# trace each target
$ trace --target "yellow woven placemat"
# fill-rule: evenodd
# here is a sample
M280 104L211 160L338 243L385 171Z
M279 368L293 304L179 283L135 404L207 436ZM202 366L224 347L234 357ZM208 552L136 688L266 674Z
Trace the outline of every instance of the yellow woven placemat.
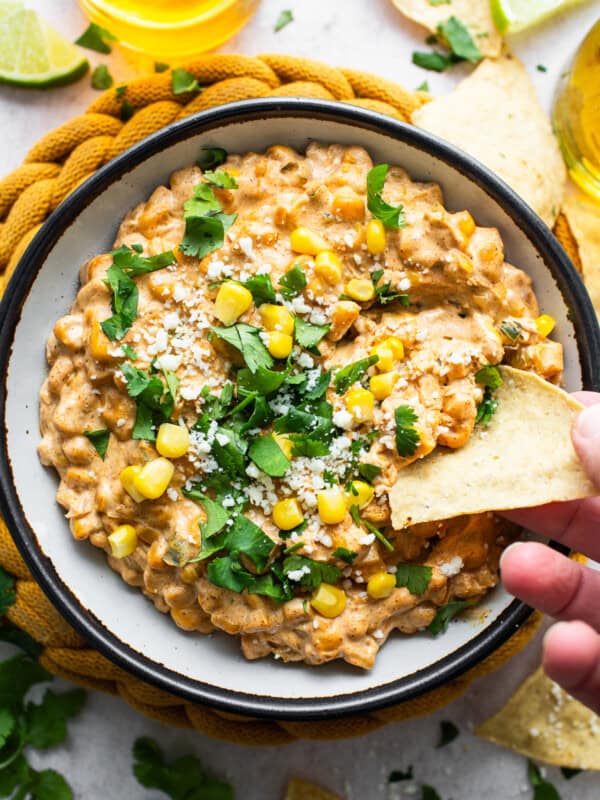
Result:
M285 55L265 55L256 58L238 55L208 55L183 66L205 89L201 94L172 95L170 72L133 80L119 98L113 89L103 94L84 113L44 136L30 151L22 164L0 183L0 293L29 242L52 210L79 184L123 150L170 123L213 106L251 98L275 96L299 96L334 100L355 104L410 122L411 113L430 99L426 92L410 92L383 78L359 71L337 69L316 61ZM244 744L280 745L299 739L333 739L367 734L390 722L428 714L460 696L472 681L500 667L524 647L541 623L537 613L500 648L470 671L440 688L401 705L347 719L313 722L264 721L237 717L187 702L141 681L97 653L62 619L33 579L0 518L0 565L16 578L16 600L7 617L44 646L40 661L48 671L86 687L122 696L133 708L163 723L195 729L213 737ZM560 215L554 231L575 263L579 265L577 247L564 215ZM125 123L120 117L124 98L136 113Z

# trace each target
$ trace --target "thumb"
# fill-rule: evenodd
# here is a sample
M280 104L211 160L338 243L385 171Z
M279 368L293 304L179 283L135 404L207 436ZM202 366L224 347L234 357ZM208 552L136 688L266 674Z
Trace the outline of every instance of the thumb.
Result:
M585 408L577 417L571 433L574 447L586 471L593 482L600 487L600 402Z

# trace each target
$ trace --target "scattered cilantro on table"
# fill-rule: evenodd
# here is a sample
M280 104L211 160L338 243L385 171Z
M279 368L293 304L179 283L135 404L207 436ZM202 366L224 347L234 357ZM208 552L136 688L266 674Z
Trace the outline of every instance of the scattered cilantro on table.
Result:
M404 781L413 779L413 766L410 764L406 770L394 770L389 774L388 779L388 783L396 783Z
M286 10L282 10L276 22L274 29L276 33L280 31L294 20L293 12L289 9L284 9Z
M465 60L475 64L484 58L465 24L455 16L451 16L446 20L440 23L437 28L437 34L426 40L430 45L439 42L444 43L450 52L446 53L438 51L425 52L419 51L412 52L412 60L414 64L428 70L439 72L443 72L451 66Z
M532 800L562 800L556 788L543 777L540 768L529 759L527 768L529 781L534 791Z
M85 31L75 40L75 44L88 49L104 54L112 53L112 49L108 42L114 42L118 41L117 37L109 31L95 23L91 23Z
M91 83L93 89L100 90L106 90L110 88L114 85L114 80L106 65L101 64L96 67L93 72L91 78Z
M154 72L157 73L162 73L167 71L170 69L170 65L168 63L162 62L155 62L154 65Z
M176 68L171 72L172 90L174 95L179 95L191 92L198 92L202 90L197 81L191 73L182 68Z
M439 749L447 745L453 741L458 737L460 732L457 726L453 722L446 720L442 720L440 723L440 737L435 749Z

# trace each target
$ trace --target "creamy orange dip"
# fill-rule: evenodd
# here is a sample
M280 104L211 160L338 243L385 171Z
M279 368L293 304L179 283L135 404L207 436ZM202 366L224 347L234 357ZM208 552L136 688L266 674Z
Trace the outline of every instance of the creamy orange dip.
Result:
M70 313L57 322L46 349L51 370L41 392L41 460L60 474L57 500L66 509L73 536L105 550L110 566L186 631L238 634L247 659L267 656L316 664L339 658L367 669L391 632L441 631L454 613L480 599L498 581L498 557L516 531L492 513L392 530L387 496L400 470L439 446L457 448L494 413L494 365L507 362L557 383L562 371L562 347L547 338L553 322L540 312L527 274L506 263L498 230L478 227L468 211L448 213L438 185L413 182L399 166L376 168L364 148L311 144L304 156L279 145L262 154L228 155L219 150L203 151L200 166L181 169L122 221L113 253L95 257L81 269L81 288Z

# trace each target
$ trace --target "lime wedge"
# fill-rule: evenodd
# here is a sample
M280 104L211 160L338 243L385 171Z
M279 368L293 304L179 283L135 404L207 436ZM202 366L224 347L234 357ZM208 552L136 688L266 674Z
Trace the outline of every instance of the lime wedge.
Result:
M516 33L539 23L551 16L558 11L579 3L585 0L490 0L493 19L496 26L501 34Z
M0 0L0 82L31 88L43 88L67 84L78 79L87 72L89 65L87 60L75 45L65 39L34 12L25 9L21 3L14 0Z

